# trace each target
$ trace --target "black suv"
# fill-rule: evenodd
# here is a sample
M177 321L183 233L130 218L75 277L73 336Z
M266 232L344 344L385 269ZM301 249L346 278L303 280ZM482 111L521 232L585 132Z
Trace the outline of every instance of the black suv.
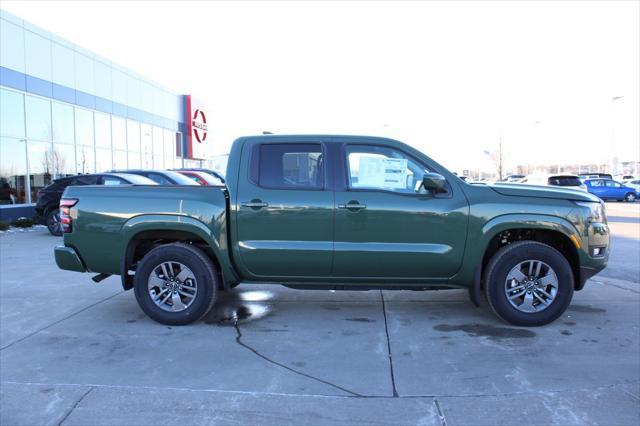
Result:
M132 174L120 173L102 173L100 174L91 174L72 176L61 178L55 180L47 186L38 191L37 196L36 213L41 223L45 224L52 235L58 236L62 236L62 228L60 223L59 204L62 195L67 186L93 185L121 185L125 184L148 185L156 185L156 182L142 176Z

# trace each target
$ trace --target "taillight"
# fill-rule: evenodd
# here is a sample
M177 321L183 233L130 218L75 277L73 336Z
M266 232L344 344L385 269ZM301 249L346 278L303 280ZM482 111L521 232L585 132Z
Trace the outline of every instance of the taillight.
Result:
M77 204L79 200L77 199L72 199L61 199L59 207L60 211L60 221L62 229L64 233L68 233L72 232L72 225L71 208Z

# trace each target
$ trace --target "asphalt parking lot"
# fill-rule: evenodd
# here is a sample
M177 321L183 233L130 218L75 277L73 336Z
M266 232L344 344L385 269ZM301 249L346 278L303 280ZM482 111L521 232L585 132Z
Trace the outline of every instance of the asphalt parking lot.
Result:
M426 292L392 291L343 292L290 290L280 286L241 286L224 296L205 320L186 327L168 327L150 321L138 308L132 292L123 292L116 276L94 285L88 275L57 270L51 250L60 241L42 228L0 235L0 425L168 424L409 424L432 425L497 424L593 424L638 425L640 416L640 204L607 203L614 244L609 268L576 293L568 312L553 324L539 328L515 328L497 320L486 307L474 308L463 290Z

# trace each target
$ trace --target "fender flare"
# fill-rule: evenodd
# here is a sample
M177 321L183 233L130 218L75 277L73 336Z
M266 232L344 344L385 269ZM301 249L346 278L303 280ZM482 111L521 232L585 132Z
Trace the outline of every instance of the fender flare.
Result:
M210 247L217 262L220 267L220 271L225 288L229 285L229 281L234 281L235 275L227 258L223 253L220 242L215 237L209 228L202 222L192 217L169 214L155 214L147 215L146 214L136 216L128 220L123 226L121 231L123 244L122 249L124 255L121 260L121 275L123 288L130 289L133 285L127 270L127 264L129 260L134 254L130 250L134 247L131 243L140 233L148 231L173 231L190 233L195 235L203 240Z
M527 214L507 214L494 217L482 225L479 233L467 246L468 251L465 255L465 269L474 272L463 279L467 282L472 282L469 288L471 300L476 304L479 297L483 273L482 264L491 240L501 232L513 229L529 229L559 232L573 242L575 247L576 242L582 245L582 239L576 227L566 219L558 216L526 213Z

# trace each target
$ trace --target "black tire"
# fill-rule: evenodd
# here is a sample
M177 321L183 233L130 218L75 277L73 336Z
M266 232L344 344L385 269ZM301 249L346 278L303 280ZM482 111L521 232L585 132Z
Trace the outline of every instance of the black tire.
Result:
M630 192L625 195L625 199L624 200L628 202L635 202L637 197L636 196L634 193Z
M140 307L149 317L158 322L167 325L184 325L189 324L203 317L212 307L216 299L218 286L216 270L212 261L199 249L190 245L181 243L173 243L157 247L148 252L139 263L134 278L134 290L137 301ZM180 262L192 271L195 278L196 295L192 302L183 310L176 312L172 312L164 310L153 302L148 285L148 281L152 273L164 262Z
M60 213L59 208L54 208L49 211L45 217L46 225L50 233L55 236L62 236L63 234L62 227L60 221Z
M498 317L511 324L519 326L541 326L552 322L562 315L570 304L574 288L574 278L571 266L565 257L555 249L545 244L533 241L521 241L502 247L491 259L486 269L485 280L485 294L491 308ZM547 307L537 312L523 312L515 307L509 302L505 289L507 277L512 268L528 260L532 260L544 262L555 272L558 283L556 295Z

